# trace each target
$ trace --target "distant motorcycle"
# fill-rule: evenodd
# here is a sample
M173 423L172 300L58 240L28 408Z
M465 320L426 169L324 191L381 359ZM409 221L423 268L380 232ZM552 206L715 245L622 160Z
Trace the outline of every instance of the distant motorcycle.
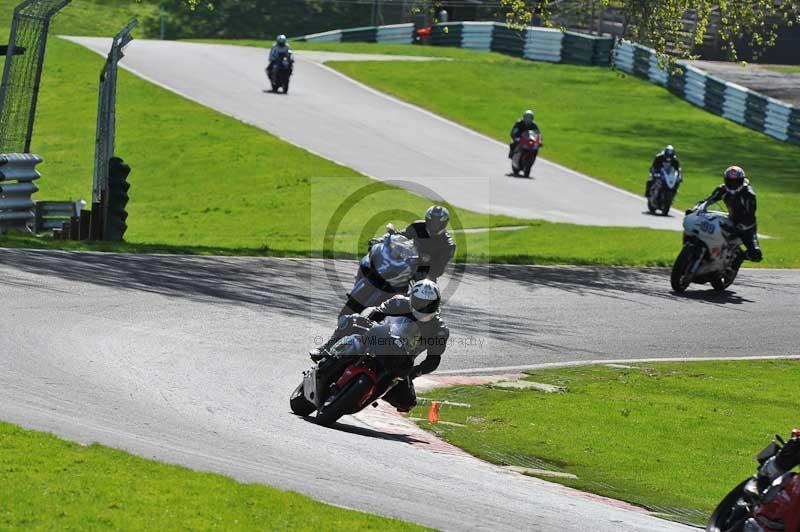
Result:
M745 252L735 227L727 215L721 212L709 211L704 206L696 208L684 217L684 245L673 266L671 274L671 286L676 293L682 293L692 283L702 284L710 283L715 290L724 290L734 282L745 256Z
M420 340L419 326L411 320L402 316L387 316L379 325L364 318L360 325L362 334L356 334L341 339L318 364L303 373L303 379L290 396L290 409L297 415L308 416L316 411L315 421L320 425L329 426L345 415L357 413L386 394L396 383L408 377L413 368L414 356L409 354Z
M664 216L668 215L682 179L681 173L671 166L664 166L657 175L653 175L652 184L649 191L648 198L648 209L651 214L655 214L657 210L660 210Z
M532 130L522 132L511 159L512 171L513 175L517 176L522 172L525 178L530 177L531 170L534 164L541 146L541 135Z
M269 79L271 84L272 92L278 92L279 88L283 90L284 94L288 94L289 81L293 71L293 65L294 61L290 54L286 53L281 53L275 63L272 69L268 74Z
M413 241L400 234L396 233L393 226L389 225L387 233L379 239L373 240L367 253L361 260L354 284L347 296L347 300L339 315L359 314L365 308L379 305L395 295L408 293L409 284L413 279L419 260L419 254Z
M713 512L706 527L706 532L800 532L800 475L788 471L765 486L761 485L757 474L744 480L726 495ZM776 435L774 440L756 457L760 467L777 454L780 449L785 443L780 436Z

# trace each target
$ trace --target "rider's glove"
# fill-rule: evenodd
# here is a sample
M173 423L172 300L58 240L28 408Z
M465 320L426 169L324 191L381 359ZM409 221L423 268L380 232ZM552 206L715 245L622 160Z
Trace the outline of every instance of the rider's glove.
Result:
M692 207L691 209L687 209L685 212L685 216L686 214L687 216L693 213L694 211L694 210Z

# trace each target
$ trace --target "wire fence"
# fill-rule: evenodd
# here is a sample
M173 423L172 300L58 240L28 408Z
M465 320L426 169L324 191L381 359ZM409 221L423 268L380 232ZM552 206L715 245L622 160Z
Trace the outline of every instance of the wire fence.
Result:
M0 153L30 153L30 147L49 24L52 17L71 0L26 0L15 9L0 90Z

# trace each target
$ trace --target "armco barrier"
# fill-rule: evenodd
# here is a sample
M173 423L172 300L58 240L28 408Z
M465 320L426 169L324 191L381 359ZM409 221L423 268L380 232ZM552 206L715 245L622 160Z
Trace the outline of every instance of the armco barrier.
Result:
M404 24L382 26L378 26L376 34L376 40L378 43L399 44L409 44L413 43L414 35L414 24L410 23Z
M662 67L654 50L646 47L623 40L616 43L614 54L614 64L616 68L649 80L654 83L667 86L670 91L692 103L713 113L780 140L800 145L800 110L784 103L757 93L739 85L716 78L701 70L679 61L671 67Z
M342 30L334 30L325 32L309 35L296 39L311 42L341 42L342 38Z
M530 27L519 30L510 28L505 24L497 22L451 22L433 25L429 41L430 45L459 47L482 51L493 51L533 60L590 65L610 66L614 43L612 37L600 37L577 33L537 27ZM414 42L414 28L410 23L401 25L366 27L331 31L297 37L292 40L314 42L354 42L405 43Z
M748 90L745 88L729 82L726 84L722 116L739 124L744 124L745 120L746 101Z
M511 29L501 23L494 26L491 46L491 50L505 54L519 57L523 56L526 40L526 30L519 30Z
M561 56L563 43L564 33L558 30L543 28L530 28L527 32L524 50L523 51L523 57L527 59L554 62L561 62L562 58Z
M490 22L464 22L462 26L462 35L460 47L480 51L491 51L494 28L494 23Z
M452 23L445 25L437 25L432 27L430 43L439 46L450 46L461 47L463 27L462 23Z
M42 158L33 154L15 154L0 154L0 234L10 230L21 231L31 231L35 218L34 210L35 204L32 196L39 188L32 182L39 179L40 175L35 166L42 162Z
M372 43L376 42L378 27L361 27L359 28L354 28L340 31L342 32L341 42L368 42Z

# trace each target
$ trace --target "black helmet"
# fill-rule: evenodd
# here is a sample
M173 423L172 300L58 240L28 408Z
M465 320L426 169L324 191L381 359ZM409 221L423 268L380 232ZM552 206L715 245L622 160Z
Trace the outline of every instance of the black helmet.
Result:
M723 175L724 185L728 192L735 193L739 191L745 184L746 175L743 169L737 166L730 166L725 171Z
M449 212L445 207L434 205L427 210L425 217L425 222L428 232L431 236L440 235L446 230L449 220Z
M664 148L663 152L667 160L671 160L675 157L676 153L675 154L675 149L672 145L668 145Z
M441 299L441 295L440 290L435 282L426 279L416 282L411 289L409 296L413 315L418 321L424 322L429 321L438 313Z

